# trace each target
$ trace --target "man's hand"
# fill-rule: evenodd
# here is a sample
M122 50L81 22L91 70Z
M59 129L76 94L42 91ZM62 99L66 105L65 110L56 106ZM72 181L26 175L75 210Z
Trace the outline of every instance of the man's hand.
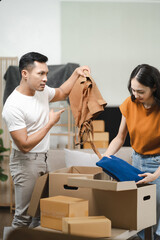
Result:
M65 110L66 109L59 110L61 111L54 112L53 108L52 110L51 108L49 115L49 122L52 126L56 124L59 120L61 115Z
M70 93L70 92L72 89L75 83L80 76L85 77L86 77L85 71L88 71L90 74L90 68L87 66L83 66L76 68L72 74L67 81L64 82L59 88L55 88L55 95L51 101L52 102L60 101L66 99Z
M25 128L18 130L10 132L11 135L14 141L17 146L22 152L26 153L28 152L38 144L46 135L53 125L54 125L59 121L60 117L60 116L64 111L66 109L63 109L57 112L54 112L53 109L52 109L49 114L49 120L47 124L42 128L36 132L30 135L27 134L27 129Z
M86 76L84 72L86 69L90 74L90 68L87 66L82 66L77 68L76 68L73 74L76 74L78 76L76 77L83 76L81 77L86 77Z
M138 184L144 184L154 181L156 178L154 174L155 173L151 174L153 173L145 173L141 174L137 174L139 175L137 176L144 177L143 179L135 183Z

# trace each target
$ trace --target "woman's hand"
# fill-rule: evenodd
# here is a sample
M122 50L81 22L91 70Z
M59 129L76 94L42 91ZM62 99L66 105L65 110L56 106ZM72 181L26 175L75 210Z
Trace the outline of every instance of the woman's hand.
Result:
M143 177L145 177L143 179L135 183L138 184L144 184L154 181L156 178L154 173L144 173L142 174L138 174L138 176Z

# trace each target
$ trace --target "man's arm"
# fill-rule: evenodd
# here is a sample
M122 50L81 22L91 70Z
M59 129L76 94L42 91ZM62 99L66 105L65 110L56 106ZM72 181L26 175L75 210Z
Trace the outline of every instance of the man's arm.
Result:
M64 82L59 88L55 88L55 95L53 99L50 101L53 102L60 101L66 99L68 96L76 81L79 77L79 76L86 77L85 73L84 72L85 70L89 71L90 74L90 70L88 66L81 66L83 67L79 67L75 69L75 70L67 81Z
M52 109L49 114L49 120L48 122L43 128L36 132L28 136L27 133L27 129L25 128L18 130L10 132L11 135L15 143L20 150L21 151L24 153L26 153L28 152L38 144L46 135L52 127L54 125L59 121L61 113L64 112L64 109L61 110L57 112L54 112L53 109Z

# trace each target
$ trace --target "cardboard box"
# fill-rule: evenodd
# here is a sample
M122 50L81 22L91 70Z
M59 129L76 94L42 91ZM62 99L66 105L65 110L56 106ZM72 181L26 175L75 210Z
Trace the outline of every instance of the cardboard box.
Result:
M103 216L88 216L90 217L67 218L63 218L62 223L62 231L65 233L82 236L95 237L110 237L111 235L111 221L105 217Z
M62 218L65 217L81 217L88 216L88 201L83 199L78 198L74 198L66 196L56 196L54 197L44 198L40 200L41 220L41 226L44 227L58 230L62 230Z
M105 148L106 149L108 147L109 143L109 141L93 141L95 146L97 147L95 148ZM88 142L87 142L83 144L83 148L86 149L88 149L92 148L90 143Z
M65 168L55 171L56 175L52 176L52 172L39 177L36 182L32 195L29 207L27 213L28 215L33 217L40 216L40 199L43 198L50 196L63 195L68 196L78 197L88 199L88 200L92 198L92 192L89 188L88 190L80 189L77 187L71 187L67 185L67 180L69 176L86 176L87 178L91 178L98 173L102 173L102 169L98 167L79 167L75 166L77 167ZM50 182L50 195L49 194L49 186L48 179L50 175L51 177ZM56 182L53 181L56 180Z
M103 215L110 219L112 223L112 227L116 228L120 228L132 230L140 230L156 224L156 185L152 184L140 185L138 187L134 181L120 182L105 180L88 179L80 178L69 178L67 183L71 186L76 186L82 188L88 188L92 189L92 200L94 208L94 215Z
M92 198L93 200L93 194L92 189L88 188L86 188L86 189L73 186L72 187L68 185L68 178L71 177L80 177L78 176L85 177L91 179L93 179L95 175L102 172L102 169L98 167L94 167L72 166L74 167L60 169L56 171L49 174L49 195L50 197L60 195L75 197L82 198L88 200L89 200L89 215L94 215L94 209Z
M94 135L94 141L109 141L109 132L95 132Z
M105 130L105 124L104 120L94 120L93 122L92 120L93 127L93 131L96 132L104 132Z
M50 196L62 195L76 197L85 199L89 200L89 216L104 215L111 220L113 228L117 228L133 230L140 230L156 224L156 185L144 185L138 186L133 182L121 182L101 180L102 171L101 168L95 167L75 167L71 168L65 168L49 174L49 185ZM37 186L34 190L33 195L35 196L34 192L38 191L38 195L40 196L41 186ZM76 177L81 176L88 178L80 181L72 177ZM38 205L39 199L35 198L37 202L36 205ZM32 211L31 216L35 216Z
M99 148L107 148L109 144L109 133L107 132L94 132L94 141L93 141L96 147ZM89 142L85 142L83 145L83 147L84 149L91 148L91 146ZM92 140L92 137L91 138Z

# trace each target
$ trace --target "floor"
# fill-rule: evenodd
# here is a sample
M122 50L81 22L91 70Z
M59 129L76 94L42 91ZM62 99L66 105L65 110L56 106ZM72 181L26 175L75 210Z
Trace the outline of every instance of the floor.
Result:
M3 231L4 227L9 226L11 226L11 223L13 218L13 214L10 213L10 208L8 207L0 207L0 240L4 239L3 238Z

